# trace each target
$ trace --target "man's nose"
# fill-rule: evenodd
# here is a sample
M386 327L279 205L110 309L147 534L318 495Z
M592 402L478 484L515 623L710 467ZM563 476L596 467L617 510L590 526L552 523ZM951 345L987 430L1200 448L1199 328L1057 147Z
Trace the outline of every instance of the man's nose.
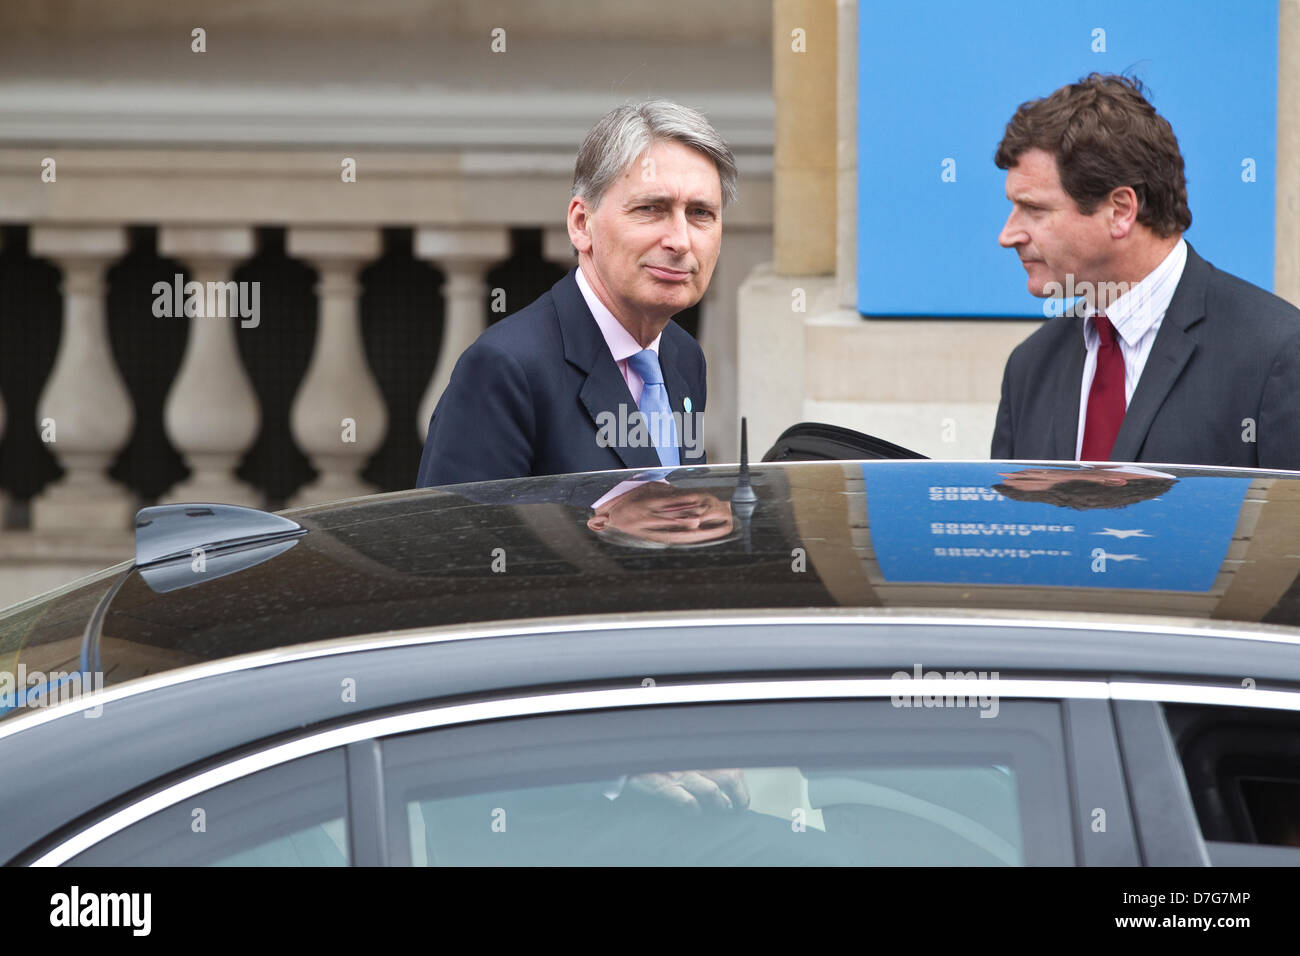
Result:
M1024 243L1028 241L1028 235L1019 224L1016 218L1016 212L1012 210L998 237L999 244L1005 248L1011 248Z
M662 243L665 248L670 249L679 254L685 253L690 248L690 240L688 226L684 210L674 210L668 218Z

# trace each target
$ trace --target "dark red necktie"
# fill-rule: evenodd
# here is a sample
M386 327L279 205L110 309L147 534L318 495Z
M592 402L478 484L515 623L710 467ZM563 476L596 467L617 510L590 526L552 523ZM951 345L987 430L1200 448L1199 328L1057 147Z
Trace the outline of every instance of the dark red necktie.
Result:
M1116 333L1108 318L1100 313L1092 317L1100 339L1094 377L1092 381L1087 404L1084 435L1081 452L1081 461L1105 461L1109 460L1126 411L1125 372L1123 357Z

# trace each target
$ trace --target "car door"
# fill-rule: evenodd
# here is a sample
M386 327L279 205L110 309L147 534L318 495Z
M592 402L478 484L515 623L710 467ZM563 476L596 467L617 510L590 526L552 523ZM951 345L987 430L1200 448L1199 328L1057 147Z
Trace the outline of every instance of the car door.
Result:
M399 864L1008 865L1132 864L1138 859L1103 683L1096 681L1003 680L999 692L971 694L969 680L924 681L924 694L900 694L898 681L875 679L684 681L648 686L560 691L431 704L359 719L210 762L190 776L160 782L90 824L47 845L35 863L100 865L200 864L279 865ZM713 788L730 795L730 804L713 798Z
M1114 703L1117 729L1134 798L1134 811L1144 857L1149 865L1300 866L1300 712L1300 699L1295 693L1162 685L1151 694L1157 700L1118 700ZM1263 706L1265 694L1288 707Z

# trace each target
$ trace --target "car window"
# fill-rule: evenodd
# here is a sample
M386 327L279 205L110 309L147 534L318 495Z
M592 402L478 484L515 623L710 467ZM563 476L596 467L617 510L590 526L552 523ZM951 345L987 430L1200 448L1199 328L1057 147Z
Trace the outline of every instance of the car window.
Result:
M1165 711L1184 771L1203 837L1208 841L1296 848L1300 854L1300 715L1267 709L1178 705L1166 705Z
M211 789L143 819L74 857L67 866L347 866L349 857L346 821L346 773L343 753L335 749L264 770Z
M994 720L973 709L901 710L886 700L715 705L627 710L516 719L390 738L383 747L392 861L420 865L978 865L1071 864L1074 856L1059 703L1005 702ZM715 789L730 798L729 810Z

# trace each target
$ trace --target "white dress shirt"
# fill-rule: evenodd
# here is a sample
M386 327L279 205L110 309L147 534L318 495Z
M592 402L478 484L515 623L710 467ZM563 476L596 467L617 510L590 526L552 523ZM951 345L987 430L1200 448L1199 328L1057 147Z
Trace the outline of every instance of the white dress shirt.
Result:
M1124 362L1126 408L1131 400L1168 307L1183 273L1187 256L1187 245L1181 238L1173 249L1151 273L1110 304L1105 313L1115 330ZM1082 321L1082 331L1087 352L1082 375L1075 458L1080 461L1085 430L1088 399L1096 368L1100 338L1092 320L1093 310Z
M631 393L634 402L638 407L644 383L640 376L629 365L627 358L643 350L640 344L600 300L591 288L580 265L576 270L576 280L582 294ZM652 341L648 347L658 355L661 334Z

